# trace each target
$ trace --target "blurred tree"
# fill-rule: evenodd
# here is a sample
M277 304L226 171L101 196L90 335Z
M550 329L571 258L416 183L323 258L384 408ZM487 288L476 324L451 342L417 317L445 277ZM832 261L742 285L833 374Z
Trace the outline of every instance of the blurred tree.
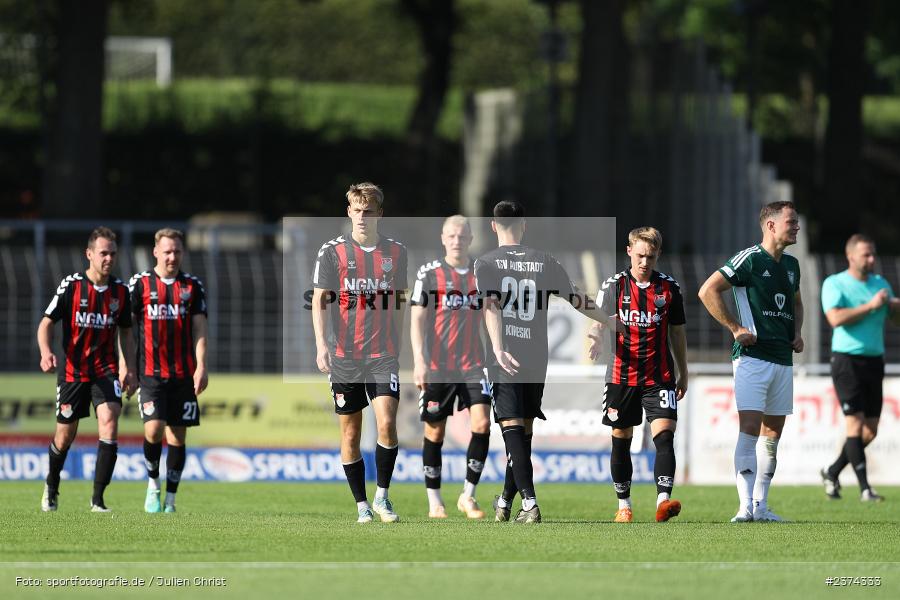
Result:
M103 175L102 136L102 105L107 14L108 0L85 0L78 2L54 0L52 27L55 45L51 74L53 86L53 96L48 109L46 128L47 134L42 202L43 212L58 217L78 217L97 216L101 205Z
M571 189L567 195L570 207L578 214L588 210L595 214L613 214L613 177L616 122L624 122L622 113L627 107L627 85L625 77L628 51L623 32L623 16L627 0L613 0L601 2L581 0L580 4L583 26L576 89L574 121L572 139L572 166Z
M862 151L863 141L862 118L862 103L865 79L865 43L868 0L833 0L831 8L831 41L829 51L828 90L829 104L824 156L825 161L824 184L825 206L818 212L822 235L831 239L844 239L859 229L861 211L854 208L868 205L862 187ZM848 211L845 207L855 207Z

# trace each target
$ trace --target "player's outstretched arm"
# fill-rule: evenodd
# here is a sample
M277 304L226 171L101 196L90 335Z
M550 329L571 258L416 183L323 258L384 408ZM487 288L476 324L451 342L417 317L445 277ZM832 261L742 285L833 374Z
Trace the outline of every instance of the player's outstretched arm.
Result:
M424 390L427 382L427 369L424 350L425 342L425 330L427 314L427 308L423 306L417 306L413 305L411 309L410 336L414 363L413 382L419 390Z
M119 372L119 379L122 389L127 397L131 397L137 388L136 347L134 336L131 327L118 327Z
M330 358L325 336L327 312L329 307L329 295L334 293L321 288L314 288L312 304L312 317L317 353L316 359L317 365L321 373L329 373L331 368L330 363Z
M502 319L497 299L495 298L486 298L484 303L485 309L484 319L489 338L491 343L491 347L499 366L511 375L517 374L520 365L516 359L503 348Z
M722 298L722 294L733 287L720 272L716 270L706 281L698 292L698 296L711 316L730 331L737 342L744 346L756 344L756 336L740 324L728 310Z
M52 336L54 323L49 317L44 317L39 324L37 332L37 339L41 355L40 366L43 372L48 373L56 372L57 364L57 358L52 350Z
M208 323L206 315L202 314L196 314L192 316L192 328L193 332L196 358L197 363L193 378L195 395L199 395L208 387L207 355L208 333Z
M801 332L804 316L804 309L801 294L799 290L795 294L795 336L792 342L793 352L800 353L804 350L804 342L802 338Z
M686 325L670 325L668 331L669 344L671 348L676 365L677 370L676 383L676 400L680 400L685 397L688 386L688 369L687 358Z

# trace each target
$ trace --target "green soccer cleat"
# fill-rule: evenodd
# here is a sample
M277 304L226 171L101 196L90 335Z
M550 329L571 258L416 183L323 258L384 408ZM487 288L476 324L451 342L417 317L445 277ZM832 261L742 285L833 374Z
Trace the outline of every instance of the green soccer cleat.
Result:
M145 500L144 509L146 513L158 513L162 512L162 508L160 500L160 490L148 489Z
M495 522L507 522L510 520L511 512L511 507L508 505L504 507L499 506L500 495L496 495L494 499L492 506L495 512Z
M165 504L163 512L168 514L170 513L174 513L176 512L176 508L174 504L167 504L169 503Z
M515 518L514 522L517 523L527 524L532 523L541 523L542 519L539 507L536 505L529 510L521 509L520 510Z
M392 503L389 498L375 498L373 505L373 509L380 517L382 522L390 523L399 521L400 517L394 511Z

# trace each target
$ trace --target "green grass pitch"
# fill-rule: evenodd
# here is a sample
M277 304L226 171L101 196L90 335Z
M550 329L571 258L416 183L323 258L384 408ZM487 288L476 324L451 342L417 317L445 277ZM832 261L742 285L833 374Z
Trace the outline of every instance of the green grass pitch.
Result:
M653 523L654 487L645 484L634 488L635 524L612 524L616 501L610 485L538 485L538 492L545 522L534 526L468 521L453 509L447 521L428 521L424 487L417 485L394 485L390 491L402 523L356 525L355 507L345 484L255 484L183 483L177 515L142 513L144 484L114 482L105 497L114 514L89 513L90 482L63 482L58 513L39 512L40 482L0 482L0 598L108 598L169 597L248 598L280 596L303 598L534 598L749 598L841 596L900 597L900 487L879 489L889 500L880 504L862 504L848 487L842 501L827 501L819 487L774 487L771 508L794 519L795 523L728 524L737 506L732 487L684 486L675 494L684 504L683 514L666 525ZM50 587L50 578L143 578L144 587ZM826 586L827 577L881 577L880 587ZM478 490L482 505L487 505L500 487L486 484ZM458 484L443 487L449 510L454 508ZM225 578L227 586L202 585L195 578ZM41 579L42 586L26 586L16 577ZM188 583L175 589L176 578Z

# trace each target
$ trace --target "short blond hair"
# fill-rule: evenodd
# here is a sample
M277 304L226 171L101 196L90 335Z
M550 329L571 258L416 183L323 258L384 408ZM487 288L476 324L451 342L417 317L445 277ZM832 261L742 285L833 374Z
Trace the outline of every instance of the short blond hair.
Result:
M183 247L185 244L185 236L183 232L177 229L171 228L165 228L158 230L155 234L155 244L158 245L162 238L169 238L175 240L180 240Z
M642 241L646 243L657 252L661 252L662 242L662 237L660 232L656 228L647 226L633 229L628 233L628 245L633 246L637 243Z
M470 224L468 218L462 215L456 214L446 218L442 226L442 232L446 227L451 226L461 227L467 229L471 230Z
M346 194L348 204L352 206L356 204L376 208L380 211L383 207L384 197L382 190L376 185L370 182L364 182L357 184L351 185Z

